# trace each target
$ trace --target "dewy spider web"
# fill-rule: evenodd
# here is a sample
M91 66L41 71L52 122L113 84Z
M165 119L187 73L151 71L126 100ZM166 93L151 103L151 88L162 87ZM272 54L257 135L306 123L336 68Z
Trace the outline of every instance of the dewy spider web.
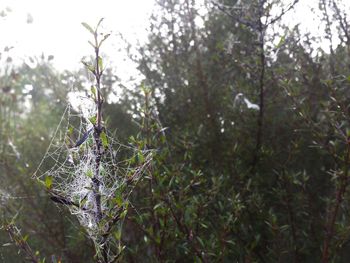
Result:
M33 176L43 182L56 202L66 205L72 214L76 215L80 223L87 231L89 235L95 242L100 243L101 232L108 230L108 229L101 229L101 221L96 219L96 206L92 180L95 173L96 165L96 158L93 125L90 120L95 114L94 108L77 111L74 110L71 104L68 104L56 129L46 153ZM152 155L150 151L146 151L141 152L133 147L120 144L107 132L105 132L108 144L108 147L104 147L104 152L100 163L98 180L100 181L99 193L101 196L101 208L103 215L102 221L105 222L114 217L113 213L121 213L122 209L128 198L135 184L140 178L143 172L150 162ZM143 162L135 166L131 167L132 159L141 154L143 155ZM108 224L103 227L108 228Z

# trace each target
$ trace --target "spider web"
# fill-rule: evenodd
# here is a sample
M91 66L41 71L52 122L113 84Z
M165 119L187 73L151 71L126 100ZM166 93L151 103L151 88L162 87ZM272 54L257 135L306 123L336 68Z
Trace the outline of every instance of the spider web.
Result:
M56 202L66 205L72 214L76 215L80 223L95 242L101 244L101 232L108 230L106 224L101 228L101 222L106 222L118 213L124 208L133 189L152 159L152 151L141 151L135 147L122 144L115 140L109 132L105 131L108 146L104 147L102 157L100 161L98 177L99 185L98 191L101 197L101 209L103 217L99 220L96 219L96 197L93 188L93 180L96 170L96 155L93 124L91 120L96 114L96 109L89 98L80 98L82 107L77 110L69 103L65 109L46 152L33 176L45 185L51 195L55 198Z

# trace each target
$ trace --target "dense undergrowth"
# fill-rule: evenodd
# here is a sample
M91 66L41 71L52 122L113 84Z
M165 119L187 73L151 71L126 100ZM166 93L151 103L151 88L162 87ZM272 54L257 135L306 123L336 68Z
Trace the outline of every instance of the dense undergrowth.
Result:
M119 79L106 69L100 76L98 53L95 64L84 64L98 83L93 90L85 71L57 73L45 56L37 60L34 67L26 64L16 68L8 61L1 72L0 106L0 203L2 220L0 262L19 262L27 258L35 262L93 262L280 262L349 262L349 192L350 124L349 120L350 54L349 10L342 6L342 1L319 0L320 21L324 29L323 43L330 44L326 51L317 45L317 38L310 34L303 34L298 27L288 29L280 20L298 1L285 5L277 15L270 8L282 5L282 1L251 0L247 1L205 1L201 8L194 0L158 1L158 12L152 17L148 44L137 48L140 56L134 57L145 80L136 88L118 87L123 90L117 103L110 99ZM89 198L82 194L67 200L54 191L56 182L44 176L42 185L31 178L44 156L69 101L68 96L72 86L101 105L102 117L87 118L87 128L73 136L70 143L79 142L92 148L95 167L112 141L118 141L119 148L110 157L107 173L115 175L123 182L111 192L99 190L104 184L99 175L89 174L94 185L80 193L90 193ZM80 224L68 210L85 212L91 208L96 209L94 235L88 225ZM102 210L97 210L99 193L110 193L102 197ZM31 84L34 89L24 90L25 84ZM83 159L86 152L78 152Z

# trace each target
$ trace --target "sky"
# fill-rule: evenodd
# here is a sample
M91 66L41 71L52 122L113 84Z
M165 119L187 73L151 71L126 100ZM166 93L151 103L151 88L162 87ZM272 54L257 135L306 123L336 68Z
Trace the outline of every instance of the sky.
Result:
M102 32L111 33L111 37L102 48L111 60L109 65L116 69L116 73L123 78L136 73L135 65L127 59L123 50L124 46L119 36L120 32L129 42L134 43L138 41L144 42L147 38L147 29L149 17L153 9L154 0L101 0L97 1L87 0L62 0L58 1L48 0L0 0L0 13L3 9L8 14L4 17L0 17L0 31L1 35L0 52L7 46L14 46L10 54L18 63L34 55L38 56L43 53L47 56L54 55L52 63L59 70L67 69L72 70L80 68L82 57L93 53L87 42L90 36L87 30L82 27L81 22L86 22L93 26L98 22L100 18L104 18ZM323 30L318 27L317 15L312 13L311 8L317 8L317 0L300 0L295 10L285 16L285 20L292 25L300 22L302 30L310 32L315 35L321 34ZM343 2L350 7L350 1L344 0ZM284 0L288 3L293 0Z
M8 14L4 17L0 17L0 29L1 35L0 52L7 46L13 46L10 55L14 57L14 61L20 62L34 55L39 56L44 53L46 57L50 55L54 56L52 63L59 70L67 69L72 70L81 68L81 60L83 56L88 56L93 53L91 47L87 42L92 35L80 24L84 21L94 27L100 19L104 18L101 32L112 34L102 48L102 52L108 53L108 57L113 58L111 66L118 68L118 73L123 75L131 73L133 65L125 57L125 53L119 51L124 46L119 35L120 33L130 42L135 44L137 40L145 41L147 37L147 22L153 7L153 0L101 0L97 1L85 0L62 0L58 1L46 0L0 0L0 13L2 9Z
M300 24L301 33L309 33L313 36L321 38L319 44L325 51L329 52L329 42L324 38L325 32L324 27L324 23L320 23L321 16L322 16L318 6L319 4L319 0L300 0L292 11L287 13L283 18L284 22L292 26L298 24ZM346 9L348 14L350 13L350 0L338 0L339 7ZM335 37L332 44L335 46L340 42ZM332 30L336 32L336 26L333 24ZM285 2L292 2L292 0L285 0ZM332 36L334 37L338 35L338 33L336 33ZM332 12L328 11L331 17Z

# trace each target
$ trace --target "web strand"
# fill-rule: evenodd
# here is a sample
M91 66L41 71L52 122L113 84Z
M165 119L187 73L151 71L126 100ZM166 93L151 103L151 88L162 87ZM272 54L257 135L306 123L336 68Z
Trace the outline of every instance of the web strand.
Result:
M95 109L80 109L80 112L74 109L69 103L64 111L46 152L32 178L38 179L49 188L49 192L57 202L66 205L72 214L76 215L80 223L86 230L88 234L96 243L100 242L101 225L96 221L95 202L92 180L96 169L96 154L93 135L93 132L87 132L93 128L90 117L95 115ZM141 151L129 145L124 145L114 139L112 135L107 131L105 131L107 143L103 148L103 153L99 167L99 193L101 196L101 209L105 220L109 220L115 211L123 208L122 206L115 210L115 199L120 199L123 204L127 203L132 191L152 159L152 155L151 151L142 151L143 162L136 164L132 161ZM80 139L82 142L78 147L74 147ZM82 98L82 105L85 103Z

